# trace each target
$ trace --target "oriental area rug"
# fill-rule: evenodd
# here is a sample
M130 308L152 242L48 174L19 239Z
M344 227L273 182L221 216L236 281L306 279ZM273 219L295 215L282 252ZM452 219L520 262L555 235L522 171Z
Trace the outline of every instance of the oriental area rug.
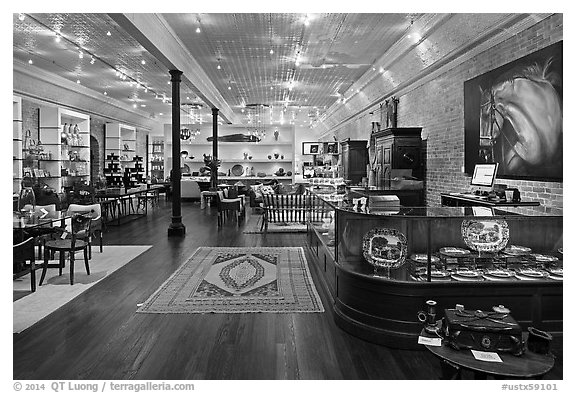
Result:
M143 313L302 313L325 312L320 298L312 280L303 249L299 247L257 247L253 248L223 247L199 247L191 257L147 299L136 312Z

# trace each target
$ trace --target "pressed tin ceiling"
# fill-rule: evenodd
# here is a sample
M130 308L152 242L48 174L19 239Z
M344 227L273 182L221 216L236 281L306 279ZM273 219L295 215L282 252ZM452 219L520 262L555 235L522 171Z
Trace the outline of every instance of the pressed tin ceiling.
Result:
M245 119L244 105L257 103L271 105L273 122L294 120L300 125L318 117L345 95L350 86L366 73L375 72L372 64L405 35L418 14L325 14L257 13L177 14L161 14L171 29L206 73L210 80L239 119ZM74 81L107 96L135 106L154 115L171 113L169 102L162 102L162 97L171 98L168 68L146 51L142 45L106 14L29 14L22 20L14 13L13 24L13 58L25 64L32 59L32 65ZM196 87L183 82L181 89L181 101L198 101ZM209 107L204 104L205 122L210 120ZM57 43L55 32L60 32L63 38ZM127 76L122 80L119 72ZM96 60L91 64L92 54Z

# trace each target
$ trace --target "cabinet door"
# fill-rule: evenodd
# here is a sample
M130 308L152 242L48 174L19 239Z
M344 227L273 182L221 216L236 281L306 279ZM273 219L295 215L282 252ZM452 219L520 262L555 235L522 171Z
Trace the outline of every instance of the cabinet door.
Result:
M397 151L396 159L394 165L395 168L402 169L413 169L413 171L418 171L420 167L420 148L413 146L398 146Z

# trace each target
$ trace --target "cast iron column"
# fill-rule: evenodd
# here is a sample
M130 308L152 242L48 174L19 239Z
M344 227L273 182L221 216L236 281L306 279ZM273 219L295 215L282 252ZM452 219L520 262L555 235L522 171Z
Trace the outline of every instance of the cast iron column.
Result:
M214 160L218 160L218 116L219 108L212 108L213 124L213 140L212 151L213 149L212 155ZM218 167L215 173L211 178L212 182L211 187L216 189L218 182Z
M181 208L181 189L180 146L180 86L182 71L176 70L170 70L172 89L172 174L171 178L172 188L172 220L168 230L168 236L185 236L185 227L182 223Z

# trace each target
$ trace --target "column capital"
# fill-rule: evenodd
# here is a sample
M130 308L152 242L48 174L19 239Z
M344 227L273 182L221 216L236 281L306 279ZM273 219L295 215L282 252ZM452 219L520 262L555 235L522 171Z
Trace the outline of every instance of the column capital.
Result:
M219 110L220 109L213 107L215 108L211 108L213 116L215 114L218 114Z
M181 82L181 75L184 73L181 71L176 69L174 70L170 70L169 72L171 76L171 82Z

